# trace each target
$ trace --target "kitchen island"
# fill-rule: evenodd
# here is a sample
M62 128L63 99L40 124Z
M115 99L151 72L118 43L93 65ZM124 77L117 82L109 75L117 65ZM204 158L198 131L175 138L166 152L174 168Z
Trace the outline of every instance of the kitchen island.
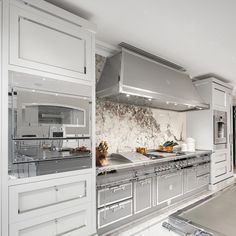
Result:
M108 166L97 168L97 196L98 232L101 234L111 231L118 227L154 212L162 210L185 199L208 190L210 171L210 161L211 151L203 150L199 150L193 153L187 153L179 155L174 154L170 154L163 157L156 155L145 156L137 153L124 153L112 155L107 159L111 161Z

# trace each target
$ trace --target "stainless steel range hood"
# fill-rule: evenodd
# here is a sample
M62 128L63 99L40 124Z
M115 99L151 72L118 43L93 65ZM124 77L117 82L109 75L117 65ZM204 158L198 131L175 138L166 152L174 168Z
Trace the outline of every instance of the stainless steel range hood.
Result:
M209 107L201 98L197 92L188 75L182 72L183 68L178 71L165 65L156 62L155 56L151 57L149 53L144 56L144 53L140 54L141 50L137 53L126 48L122 47L121 52L107 59L100 79L97 85L97 98L105 98L112 101L156 108L178 111L182 111L206 109Z

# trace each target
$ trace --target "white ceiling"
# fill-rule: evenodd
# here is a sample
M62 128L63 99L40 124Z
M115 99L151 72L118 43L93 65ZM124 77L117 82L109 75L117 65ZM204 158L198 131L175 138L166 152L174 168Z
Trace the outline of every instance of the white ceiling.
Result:
M98 30L96 35L97 39L110 44L116 45L123 41L172 61L186 68L191 77L208 73L215 73L231 81L236 86L236 0L134 0L47 0L97 24Z

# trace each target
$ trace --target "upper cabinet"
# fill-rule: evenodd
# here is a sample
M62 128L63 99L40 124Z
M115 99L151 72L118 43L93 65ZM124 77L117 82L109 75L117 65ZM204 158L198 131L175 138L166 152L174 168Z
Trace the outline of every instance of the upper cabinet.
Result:
M92 48L93 33L80 26L44 11L42 11L37 8L27 4L17 3L13 1L10 7L10 64L60 75L76 78L89 80L91 78Z
M213 103L213 108L219 110L224 110L226 111L229 105L229 93L231 93L231 91L227 88L221 85L214 83L213 86L213 99L212 97Z

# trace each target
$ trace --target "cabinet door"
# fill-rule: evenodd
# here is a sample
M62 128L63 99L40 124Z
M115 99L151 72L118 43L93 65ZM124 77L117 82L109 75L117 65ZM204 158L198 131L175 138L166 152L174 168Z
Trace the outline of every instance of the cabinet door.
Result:
M184 193L188 193L188 192L192 191L197 188L197 168L195 167L190 167L192 168L188 168L184 170Z
M91 34L77 26L70 23L28 6L19 4L20 6L11 5L10 10L10 64L48 72L61 75L84 79L88 79L91 66Z
M217 110L228 111L229 105L230 107L229 94L229 89L222 86L218 84L213 83L213 109Z
M183 171L176 171L176 172L164 175L159 177L158 180L158 194L157 192L158 198L158 203L160 203L164 202L181 195L183 194Z
M10 236L43 236L41 235L50 236L57 236L61 235L66 236L89 235L93 233L91 218L92 217L91 212L91 203L86 205L78 206L61 211L55 211L54 213L34 218L24 221L18 222L20 223L10 224L9 228Z
M138 213L150 208L151 208L151 203L152 187L152 183L151 179L147 179L145 180L141 180L134 183L134 213Z
M52 212L61 208L65 208L71 205L74 205L91 201L91 177L90 173L85 175L81 175L51 180L13 186L9 187L9 214L10 222L15 222L28 219L34 216L35 217Z

